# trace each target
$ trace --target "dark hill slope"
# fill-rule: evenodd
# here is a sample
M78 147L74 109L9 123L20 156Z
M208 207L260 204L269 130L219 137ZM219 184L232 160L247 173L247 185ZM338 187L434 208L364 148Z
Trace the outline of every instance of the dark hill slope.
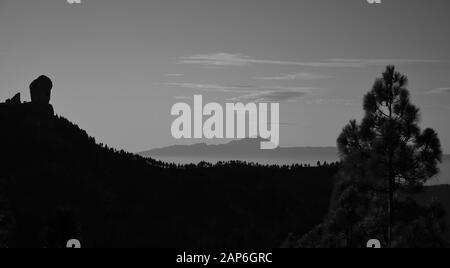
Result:
M424 205L429 204L432 200L436 200L441 203L446 213L445 220L448 229L444 235L446 240L450 242L450 228L450 185L439 185L433 186L425 187L424 191L416 196L417 200Z
M86 247L278 247L290 232L302 235L320 222L327 210L336 167L301 168L295 167L259 166L236 162L212 166L206 165L176 167L124 152L119 152L98 144L87 133L65 119L54 115L51 107L33 107L23 104L8 105L0 103L0 171L1 191L6 197L16 227L11 227L7 243L10 247L60 247L70 238L79 238Z

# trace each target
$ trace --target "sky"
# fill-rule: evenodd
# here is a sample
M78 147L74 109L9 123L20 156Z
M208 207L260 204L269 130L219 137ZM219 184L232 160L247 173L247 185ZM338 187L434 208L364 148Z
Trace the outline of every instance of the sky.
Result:
M203 102L234 102L271 101L280 103L280 145L284 147L293 146L334 146L339 133L348 121L362 118L362 99L388 64L395 64L399 71L408 75L413 101L422 111L422 127L432 127L438 131L445 152L450 154L450 129L448 118L450 111L450 0L383 0L381 4L368 4L366 0L98 0L82 0L79 4L64 0L0 0L0 100L6 99L21 91L23 100L30 100L28 85L42 73L53 79L52 103L56 112L77 124L100 142L119 149L135 152L176 144L190 144L200 142L223 143L223 140L174 140L169 129L175 118L170 114L171 107L178 102L193 104L194 94L203 94Z

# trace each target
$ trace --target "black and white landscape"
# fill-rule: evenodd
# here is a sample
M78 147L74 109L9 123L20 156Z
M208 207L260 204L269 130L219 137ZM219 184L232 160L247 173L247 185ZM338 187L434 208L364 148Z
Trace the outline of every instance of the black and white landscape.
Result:
M450 128L448 122L450 107L450 1L446 0L280 0L276 1L246 0L77 0L0 0L0 248L66 248L68 241L77 242L84 248L171 248L194 249L353 248L366 248L368 240L379 242L383 248L450 248Z

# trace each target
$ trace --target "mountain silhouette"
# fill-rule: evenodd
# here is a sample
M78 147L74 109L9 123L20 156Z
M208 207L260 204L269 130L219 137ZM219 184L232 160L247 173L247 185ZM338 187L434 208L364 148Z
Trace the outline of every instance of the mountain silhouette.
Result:
M330 163L337 162L339 158L337 148L333 147L306 147L278 148L274 150L261 150L259 146L262 139L245 139L232 141L226 144L214 145L209 145L205 143L199 143L192 145L177 145L145 151L138 154L144 157L150 157L164 161L184 164L193 163L199 163L203 161L214 163L221 161L240 160L240 161L253 162L263 164L273 164L286 165L297 164L316 165L319 160L322 163ZM443 162L439 165L440 169L440 174L428 182L428 185L450 185L450 155L444 155Z
M279 148L272 150L260 150L260 143L262 139L256 138L254 139L247 139L232 141L226 144L216 145L208 145L205 143L200 143L188 146L180 145L171 146L163 148L155 149L139 153L141 156L154 158L177 162L178 161L182 163L191 161L195 163L206 159L213 162L221 161L238 160L250 162L255 162L265 164L269 163L286 164L311 164L315 165L318 161L331 163L338 161L338 152L336 147L309 147Z
M79 239L84 247L152 247L175 248L272 248L280 246L289 233L302 235L309 231L322 220L327 211L333 187L333 180L338 168L337 164L317 167L263 165L249 164L237 161L212 165L173 165L123 151L118 151L103 144L99 144L81 128L55 113L50 103L50 84L48 80L40 79L45 83L32 89L44 88L33 93L33 101L22 102L19 95L4 103L0 103L0 159L2 166L0 173L0 246L17 247L64 247L69 239ZM240 142L230 144L230 148L243 148ZM201 150L209 146L197 145Z

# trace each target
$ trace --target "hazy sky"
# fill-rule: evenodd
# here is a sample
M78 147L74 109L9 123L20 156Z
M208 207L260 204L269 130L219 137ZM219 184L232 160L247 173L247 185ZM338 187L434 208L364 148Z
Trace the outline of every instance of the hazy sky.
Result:
M232 100L272 100L281 102L281 146L333 146L343 126L351 119L362 117L362 98L387 64L396 64L400 70L408 75L414 102L422 108L423 127L433 127L438 131L445 151L450 153L450 129L448 116L450 111L450 0L385 0L379 5L369 5L366 0L91 0L83 0L81 4L70 4L65 0L0 0L0 99L4 100L21 91L24 100L29 100L28 84L41 73L50 76L55 83L52 101L56 112L76 123L99 141L114 147L135 152L167 145L199 142L198 140L178 141L171 137L170 126L175 118L170 115L171 105L181 101L191 103L194 94L204 94L204 102L228 102Z

